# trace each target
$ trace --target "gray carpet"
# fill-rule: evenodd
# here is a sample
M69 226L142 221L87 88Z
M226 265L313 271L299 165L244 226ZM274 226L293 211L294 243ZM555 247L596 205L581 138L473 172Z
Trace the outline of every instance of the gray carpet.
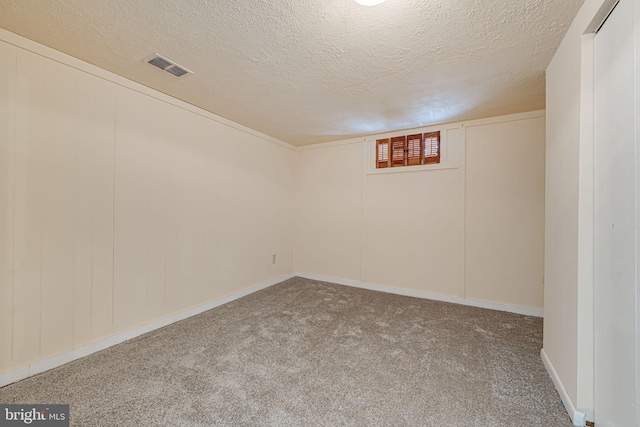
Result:
M489 310L375 292L296 278L53 370L0 389L1 403L70 403L72 426L426 426L442 427L451 426L572 426L539 356L542 343L542 319Z

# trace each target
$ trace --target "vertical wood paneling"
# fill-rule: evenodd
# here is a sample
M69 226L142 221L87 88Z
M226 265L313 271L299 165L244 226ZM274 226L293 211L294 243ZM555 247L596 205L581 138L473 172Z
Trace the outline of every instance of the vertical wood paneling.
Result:
M239 130L44 57L0 42L0 373L26 365L239 290L278 275L286 265L270 266L271 254L290 253L290 237L285 224L290 224L290 167L294 160L288 151Z
M216 133L215 146L216 155L212 160L210 171L212 171L210 197L214 201L213 210L213 233L212 231L214 257L213 262L215 267L214 276L214 296L219 297L231 293L234 289L234 238L235 233L234 218L234 176L235 151L234 144L228 143L234 140L233 136L235 131L225 126L214 124L212 131Z
M363 179L367 179L367 194L366 199L369 204L372 198L378 197L377 193L371 192L370 182L371 176L363 178L362 170L363 158L362 147L358 144L350 144L315 150L300 151L300 166L297 228L299 267L301 271L354 280L361 280L363 251L362 242L362 197ZM381 263L365 253L367 266L372 262ZM367 211L367 227L371 228L369 216L370 211ZM367 246L372 245L367 234ZM385 220L386 228L389 228L389 221ZM373 279L367 275L367 281Z
M235 176L234 185L234 221L235 225L234 242L234 280L235 286L254 284L257 276L264 274L270 262L268 253L265 252L263 236L265 232L263 224L269 222L263 217L268 214L264 204L265 190L265 178L264 173L269 161L260 145L243 135L238 135L234 145L236 161L234 165ZM246 268L249 264L253 268Z
M77 71L56 62L51 61L46 63L45 84L43 93L45 138L43 142L43 147L42 248L42 269L41 358L72 348L73 311L74 247L74 212L76 112L76 85Z
M268 270L268 277L278 277L292 271L292 262L291 257L294 225L293 216L293 196L294 188L293 164L294 160L293 153L278 146L268 144L273 167L272 171L273 175L268 192L271 196L274 203L269 203L271 214L270 220L273 225L267 237L269 243L268 252L277 255L276 265L272 264Z
M148 177L148 128L154 125L148 120L147 111L150 107L148 99L144 96L118 87L116 130L115 205L114 265L114 323L116 331L124 330L138 325L147 318L146 311L148 247L148 210L149 206Z
M95 111L96 107L95 90L96 78L78 71L76 103L77 119L75 153L75 182L74 191L75 197L74 216L75 220L74 243L74 277L73 300L73 336L75 346L92 341L92 274L93 252L93 179L94 170L93 159L93 149L95 141Z
M116 85L96 78L95 83L96 102L95 107L94 138L93 201L92 276L92 338L95 339L110 335L113 330L113 267L114 235L114 205L115 131Z
M202 149L205 154L203 166L205 170L203 189L203 208L206 222L204 227L205 233L204 250L207 263L203 274L207 281L203 290L208 300L225 295L232 289L233 270L233 145L228 142L233 140L232 130L225 126L207 122L204 127L204 142Z
M16 78L17 52L16 48L7 44L0 42L0 373L9 371L12 365L13 281L13 243L14 209L15 135L16 103Z
M178 137L178 123L182 120L181 116L177 115L173 117L171 131L173 135L177 135L166 144L166 153L167 163L164 175L165 223L164 228L165 236L165 250L164 254L165 266L164 307L167 312L173 312L178 308L177 300L178 296L177 283L177 229L178 197L180 192L177 184L178 164L176 159L180 151L182 138Z
M472 299L485 300L539 309L543 307L545 172L545 118L524 120L470 127L466 127L465 240L465 296Z
M459 220L460 202L457 192L459 188L459 169L447 169L434 171L368 175L367 180L367 195L365 208L367 213L366 248L367 281L446 295L456 295L458 290L460 240L456 238L460 224Z
M207 216L209 203L206 199L206 176L207 172L206 165L208 158L209 148L213 142L207 139L208 135L206 129L209 121L201 117L196 117L194 129L194 180L192 189L194 193L194 288L192 305L196 305L198 301L205 301L210 298L207 291L208 284L210 280L209 273L209 266L211 263L207 256L208 220Z
M292 189L289 185L292 157L288 157L288 151L272 144L263 144L258 140L239 133L234 138L235 159L234 168L234 208L233 219L235 223L234 247L235 285L240 286L258 283L264 279L278 276L280 271L290 271L291 236L291 197L283 194L291 194ZM277 256L276 264L271 263L273 253Z
M216 251L216 246L221 238L218 230L225 224L220 224L221 216L216 213L216 206L226 203L215 191L216 185L219 185L218 178L224 174L223 168L218 166L217 162L223 164L220 160L220 143L217 139L217 135L214 127L205 123L203 127L203 160L201 165L204 173L203 180L202 206L204 219L204 227L203 258L205 262L203 274L203 296L208 300L213 299L216 295L217 284L218 258Z
M194 195L193 191L194 177L194 120L193 115L179 109L180 118L178 130L178 134L182 140L181 147L175 159L177 168L174 178L177 186L176 203L176 222L177 227L176 234L176 289L174 289L177 305L176 309L188 306L192 302L191 294L194 282Z
M149 131L151 138L148 154L149 168L149 213L148 222L149 226L148 241L148 273L147 294L148 316L157 318L165 314L164 300L165 274L165 234L166 210L167 206L164 187L167 164L167 145L172 142L173 133L171 108L166 104L152 99L148 113L154 125Z
M42 229L42 179L43 143L46 139L43 124L45 109L43 96L44 92L45 72L47 60L24 50L18 50L17 59L17 85L15 181L14 258L13 351L14 369L40 359L41 273Z

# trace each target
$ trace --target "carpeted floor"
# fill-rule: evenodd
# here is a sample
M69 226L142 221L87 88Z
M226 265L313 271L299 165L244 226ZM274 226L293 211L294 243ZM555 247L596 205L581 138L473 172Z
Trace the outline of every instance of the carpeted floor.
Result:
M572 426L539 356L542 340L542 319L501 312L375 292L296 278L53 370L0 389L0 403L70 403L72 426L431 426L435 427Z

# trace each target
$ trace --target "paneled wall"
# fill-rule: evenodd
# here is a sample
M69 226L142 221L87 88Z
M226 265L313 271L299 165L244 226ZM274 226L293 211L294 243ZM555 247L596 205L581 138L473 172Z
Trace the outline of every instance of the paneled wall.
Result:
M82 346L295 271L403 289L518 306L536 310L542 309L542 270L544 215L544 111L442 126L442 164L429 170L376 171L372 166L372 139L343 141L298 149L13 35L0 33L0 95L0 374Z
M492 123L466 127L465 244L465 298L504 302L512 305L543 308L545 161L545 118L531 119Z
M300 152L300 160L298 176L298 187L296 228L297 248L297 271L308 273L321 273L329 276L347 279L360 280L362 261L362 146L360 142L335 146L305 149Z
M293 215L293 177L296 155L294 148L235 126L142 87L123 85L4 42L0 42L0 374L241 290L292 271Z
M376 171L374 167L375 138L347 140L301 148L297 204L297 271L427 294L434 294L538 310L543 309L545 124L544 112L534 112L382 135L382 137L436 130L442 131L442 164L427 170L404 168Z

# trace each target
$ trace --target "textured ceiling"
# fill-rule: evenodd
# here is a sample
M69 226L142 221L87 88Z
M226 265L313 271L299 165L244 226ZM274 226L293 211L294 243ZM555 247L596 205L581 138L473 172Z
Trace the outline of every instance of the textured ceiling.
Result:
M389 0L375 7L364 7L351 0L35 0L0 0L0 27L166 93L291 144L302 145L426 125L500 115L545 108L544 71L583 0ZM196 73L180 80L139 61L156 51Z

